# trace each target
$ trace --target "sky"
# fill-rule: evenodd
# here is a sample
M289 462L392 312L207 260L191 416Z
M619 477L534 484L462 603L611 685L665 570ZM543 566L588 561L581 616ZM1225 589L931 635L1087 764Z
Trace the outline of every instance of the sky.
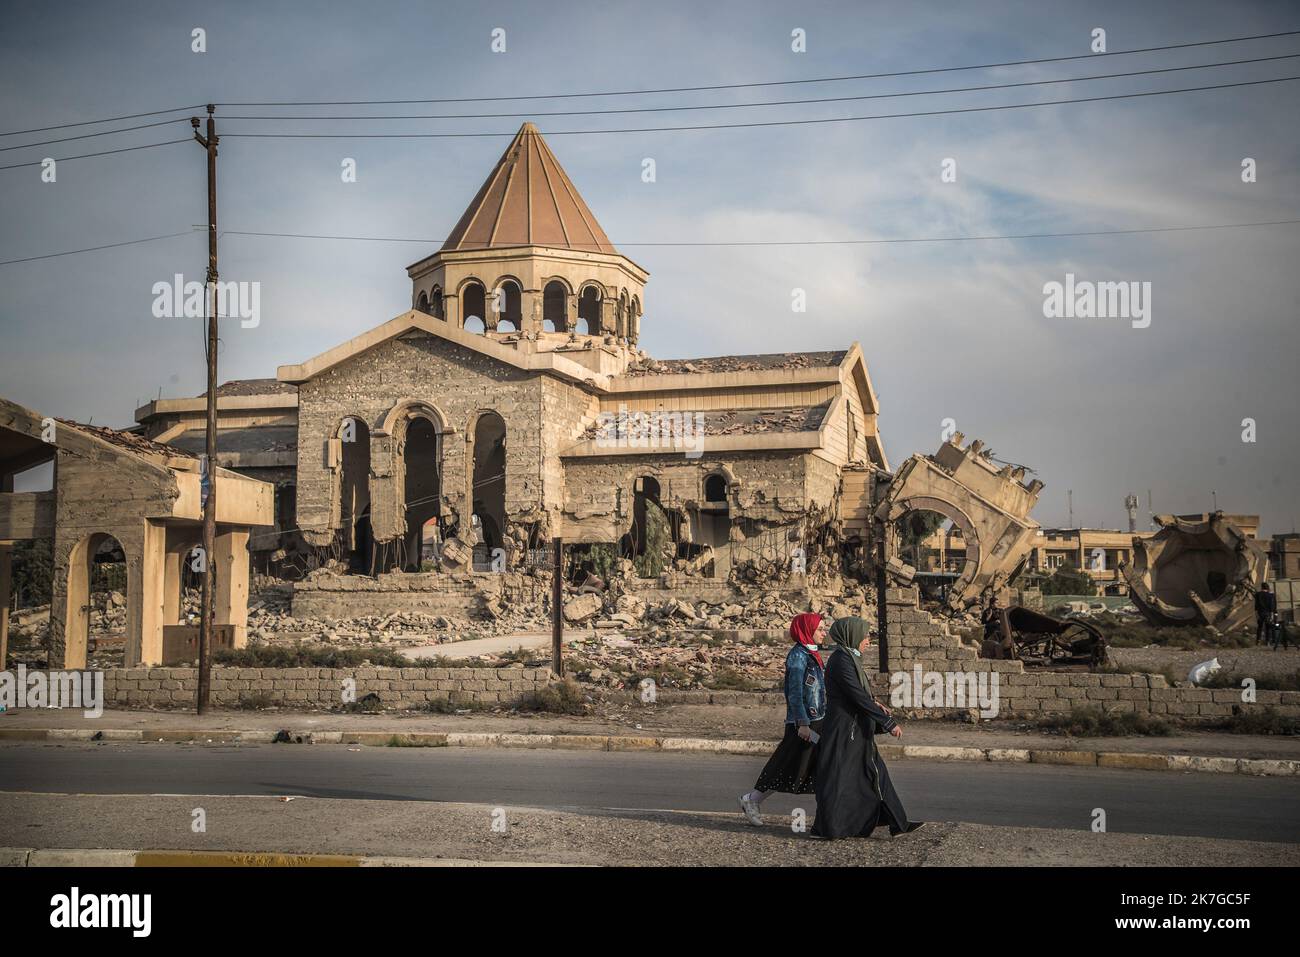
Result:
M953 426L1046 483L1033 517L1049 527L1074 525L1126 528L1125 495L1141 496L1141 514L1211 510L1261 514L1263 533L1291 532L1299 521L1300 224L1097 236L856 245L672 246L664 243L808 242L1071 233L1300 220L1300 81L1011 110L751 128L611 133L577 131L831 118L990 106L1300 76L1300 57L1198 70L996 90L752 108L557 116L548 113L907 93L1300 54L1300 35L1123 56L1092 56L1098 27L1110 52L1300 29L1296 3L770 3L224 2L6 3L0 25L0 133L218 102L221 278L261 284L258 326L223 323L220 379L270 377L410 308L406 266L437 249L523 120L534 121L616 246L649 272L640 345L657 358L838 349L860 342L881 404L880 429L891 464L936 448ZM46 413L123 428L148 399L199 395L205 387L202 320L153 317L155 283L201 278L206 264L204 150L192 142L57 163L54 183L35 165L0 171L0 262L189 231L176 238L0 266L0 395ZM0 138L0 167L190 136L186 112ZM1045 316L1045 285L1123 281L1151 291L1146 319ZM766 83L1087 55L1087 59L887 78L646 95L492 100L486 98ZM457 138L256 138L237 132L493 133ZM240 120L233 117L371 115L384 113L508 115L451 120ZM260 107L245 102L468 99L398 106ZM55 144L9 147L176 118L182 122ZM248 236L248 232L413 240L402 242ZM356 182L343 182L343 160L356 160ZM194 29L205 30L206 52L192 50ZM793 311L794 290L804 290L806 312ZM1254 160L1254 182L1243 182L1244 159Z

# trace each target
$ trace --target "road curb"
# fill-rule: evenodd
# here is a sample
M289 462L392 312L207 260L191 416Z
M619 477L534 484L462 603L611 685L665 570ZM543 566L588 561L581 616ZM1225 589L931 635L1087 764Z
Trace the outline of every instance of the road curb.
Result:
M348 744L368 746L492 748L629 752L702 753L756 756L769 754L779 742L773 741L615 735L318 730L295 732L220 730L60 729L0 728L0 741L100 741L194 743L255 743ZM887 759L1048 764L1066 766L1210 773L1234 773L1255 776L1300 776L1300 760L1061 749L982 748L882 743L879 751Z
M245 851L74 849L0 848L0 867L551 867L572 865L544 862L489 861L452 858L406 858L402 857Z

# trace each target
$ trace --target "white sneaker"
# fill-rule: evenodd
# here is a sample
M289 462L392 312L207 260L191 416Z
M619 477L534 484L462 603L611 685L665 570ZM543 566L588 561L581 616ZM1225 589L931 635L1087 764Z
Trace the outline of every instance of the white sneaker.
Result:
M746 818L751 825L761 827L763 823L758 804L745 798L747 797L743 795L738 798L738 801Z

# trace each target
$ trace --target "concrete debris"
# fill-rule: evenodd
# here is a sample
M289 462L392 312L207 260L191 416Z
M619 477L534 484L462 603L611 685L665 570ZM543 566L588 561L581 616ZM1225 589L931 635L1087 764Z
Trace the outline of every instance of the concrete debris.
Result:
M1247 625L1254 616L1253 595L1266 578L1269 563L1264 548L1219 512L1198 523L1167 514L1154 517L1161 528L1151 539L1135 539L1133 562L1120 569L1129 586L1132 601L1151 623L1159 625L1209 625L1225 633Z
M574 597L564 603L563 612L565 620L571 624L580 624L591 620L601 611L603 604L601 597L597 594L585 593Z
M983 443L977 439L963 449L964 435L956 432L933 456L914 454L897 470L874 514L888 525L889 551L897 551L897 522L915 511L933 511L952 521L961 531L967 548L964 567L947 592L947 606L955 612L976 603L987 590L1001 590L1016 576L1028 560L1040 525L1028 517L1044 484L1037 480L1024 482L1025 468L1008 465L999 468L984 451Z
M582 680L616 689L638 689L642 680L651 677L660 688L762 691L779 691L782 685L785 658L792 644L785 627L779 625L766 629L742 630L728 627L714 632L685 627L679 619L669 618L637 633L611 634L597 631L588 638L571 643L567 661L570 672ZM874 605L858 604L839 610L874 620ZM721 620L715 613L706 617Z
M821 352L724 356L683 360L656 360L642 352L624 374L629 376L749 372L779 369L784 370L831 366L836 366L842 361L846 353L842 351Z

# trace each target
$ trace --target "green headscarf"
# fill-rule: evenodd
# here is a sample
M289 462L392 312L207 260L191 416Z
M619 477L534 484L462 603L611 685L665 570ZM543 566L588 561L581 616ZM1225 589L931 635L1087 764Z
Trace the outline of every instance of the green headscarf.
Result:
M834 622L829 633L829 638L837 648L837 654L847 653L856 670L863 689L870 696L872 692L858 647L862 640L870 634L869 624L863 619L855 616L840 619ZM875 763L877 753L873 731L866 733L866 754L864 766L867 776L878 799L882 799L879 774ZM869 729L873 726L869 723L865 726Z
M864 619L855 616L837 619L829 630L829 638L839 651L848 652L854 665L863 688L870 694L871 688L858 647L864 638L870 634L870 627Z

